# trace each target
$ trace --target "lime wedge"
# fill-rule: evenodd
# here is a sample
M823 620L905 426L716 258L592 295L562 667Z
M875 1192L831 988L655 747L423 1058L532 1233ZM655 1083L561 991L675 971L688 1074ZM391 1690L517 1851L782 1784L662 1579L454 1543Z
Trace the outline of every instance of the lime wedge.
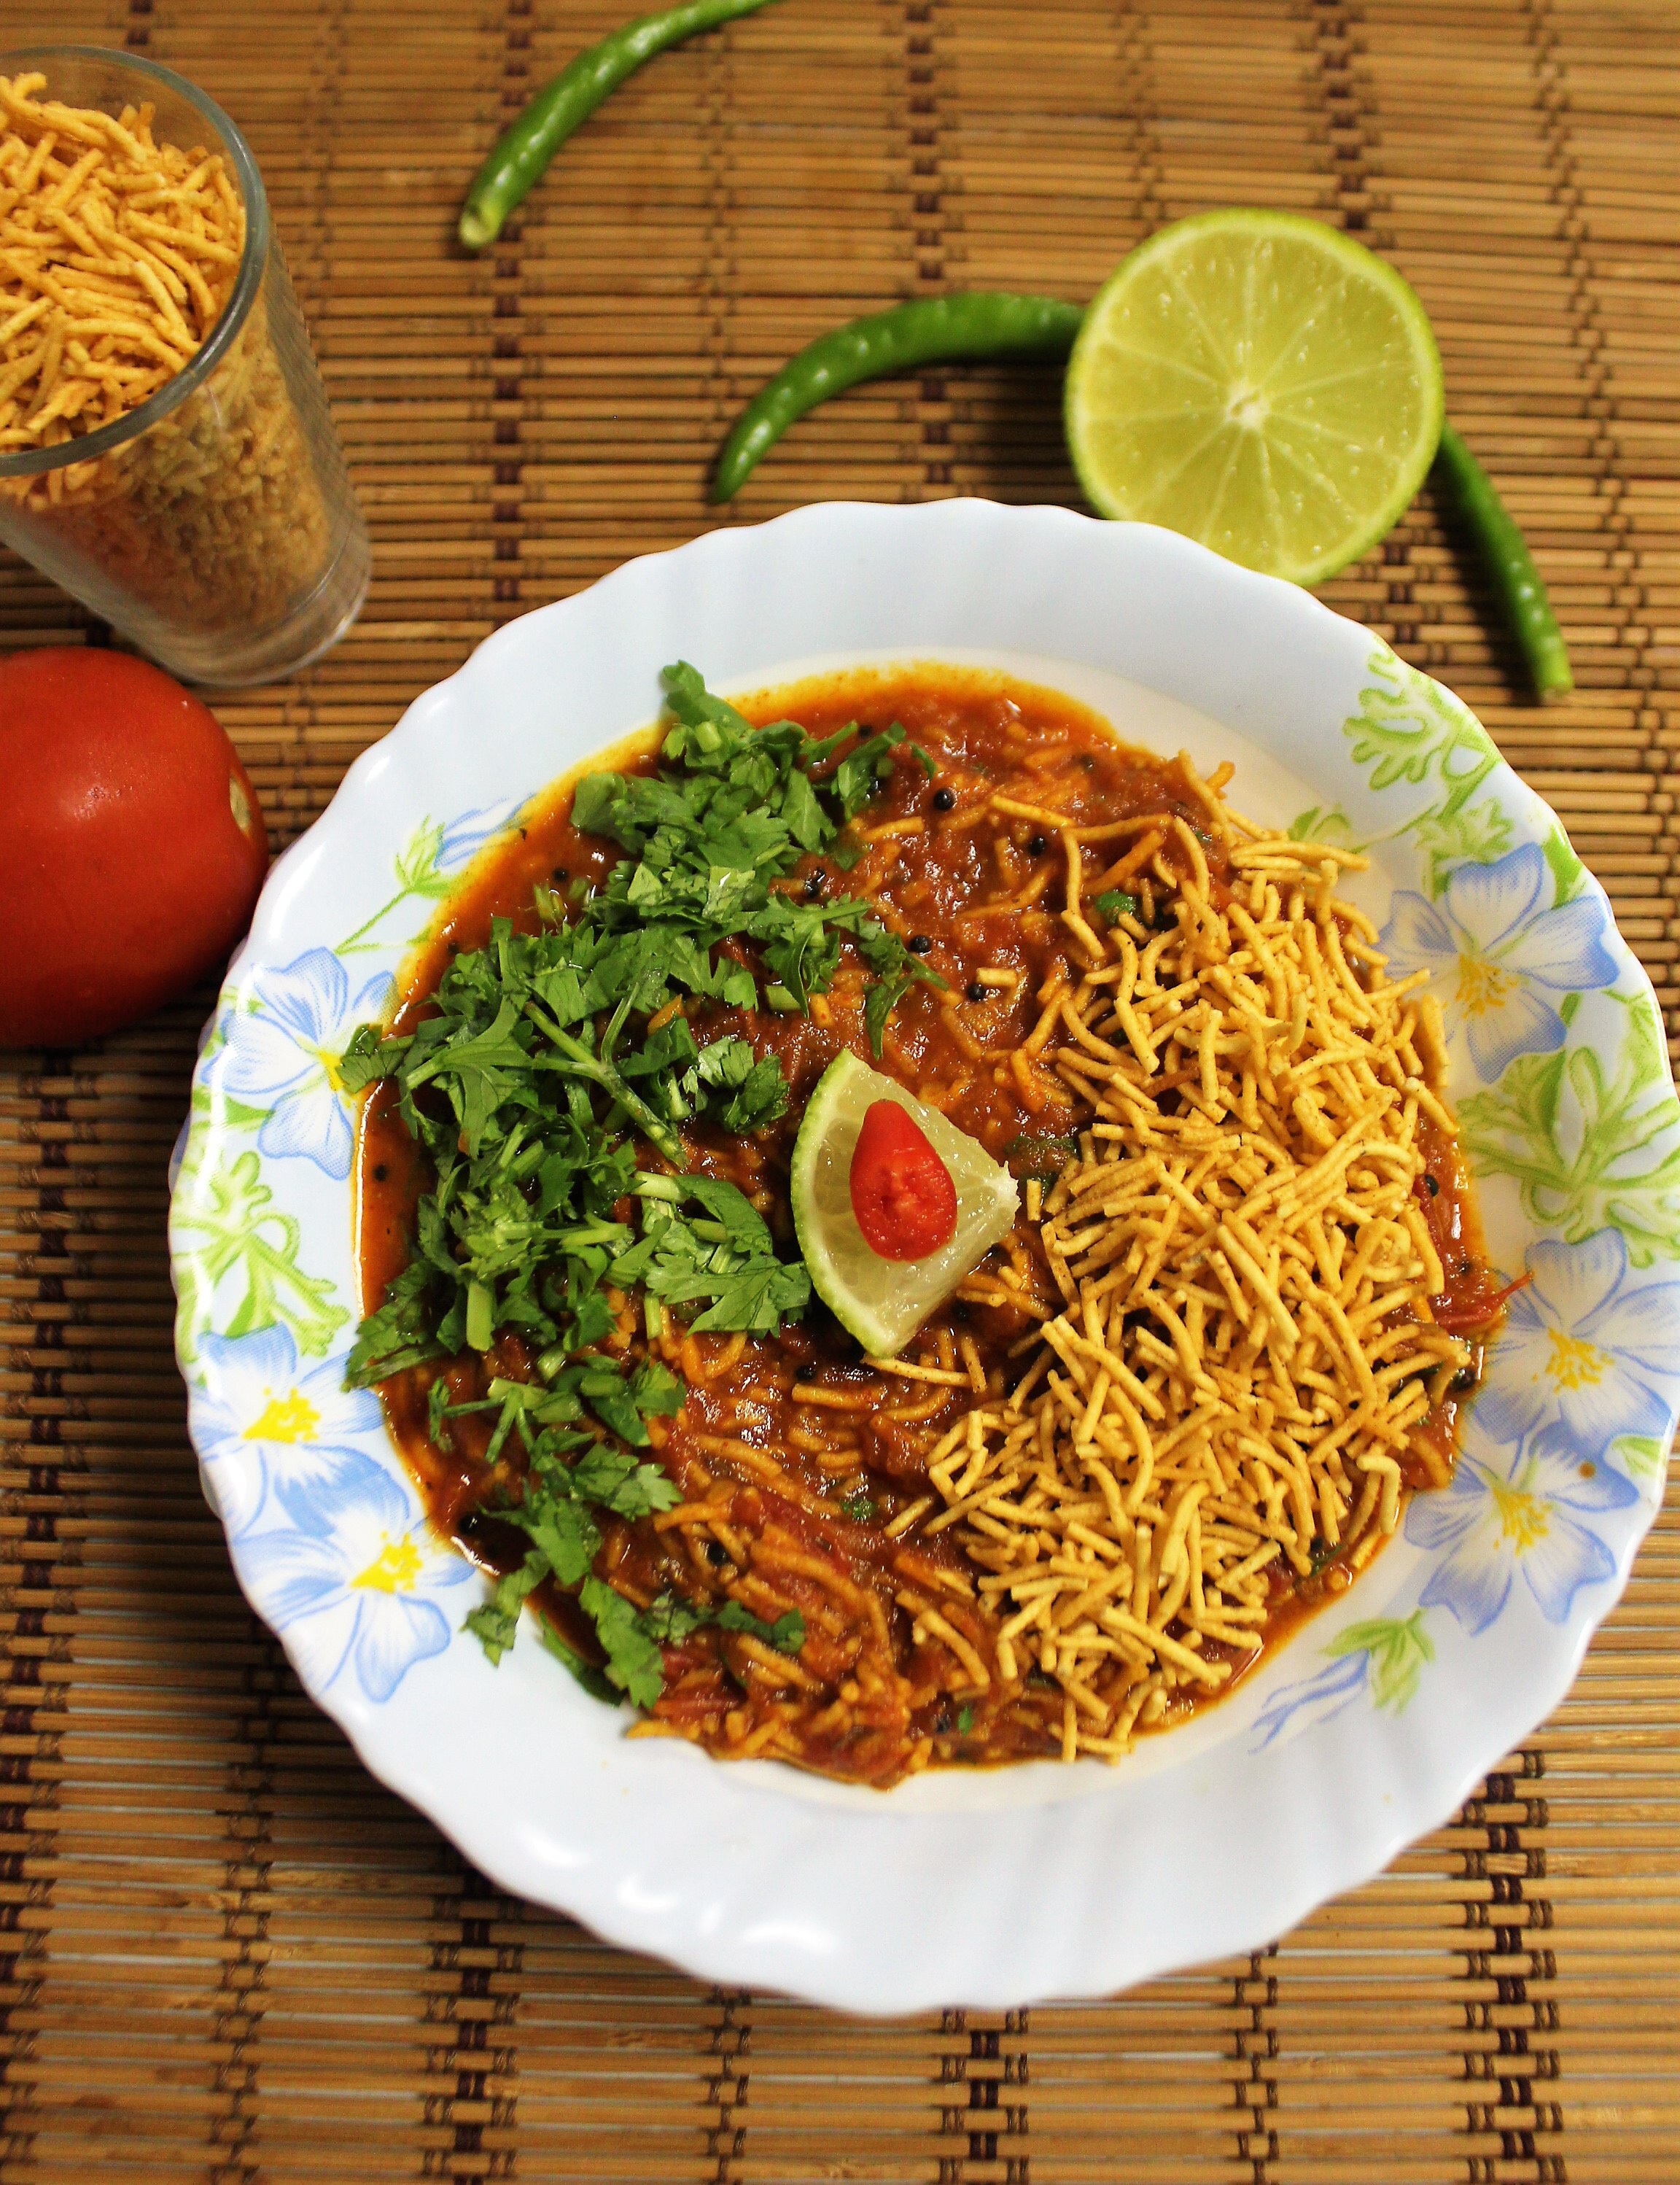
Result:
M1327 578L1381 540L1410 501L1436 453L1443 417L1443 368L1427 315L1410 287L1392 266L1345 235L1309 218L1255 209L1198 215L1159 230L1127 258L1089 307L1066 377L1065 420L1072 461L1087 498L1102 516L1153 522L1181 532L1245 566L1306 584Z
M812 1095L795 1141L790 1177L791 1204L801 1249L817 1293L871 1356L894 1355L1013 1223L1018 1204L1017 1182L978 1143L939 1113L846 1051L828 1068ZM850 1175L853 1152L867 1109L885 1098L907 1109L945 1164L957 1190L957 1223L949 1243L922 1260L890 1261L875 1253L865 1240L851 1206Z

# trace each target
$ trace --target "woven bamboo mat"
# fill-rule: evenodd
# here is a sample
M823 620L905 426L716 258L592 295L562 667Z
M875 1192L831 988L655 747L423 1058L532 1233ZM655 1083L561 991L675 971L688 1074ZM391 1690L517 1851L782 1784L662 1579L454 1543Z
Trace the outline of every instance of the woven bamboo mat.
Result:
M1680 1499L1676 1497L1570 1701L1440 1833L1270 1949L1101 2003L862 2026L767 1997L711 1991L495 1892L419 1818L371 1782L243 1607L194 1479L170 1349L163 1177L209 991L101 1050L0 1065L0 2007L5 2061L0 2185L105 2178L302 2185L426 2177L782 2185L820 2180L1406 2185L1680 2179ZM1316 211L1393 255L1435 315L1456 420L1493 469L1539 553L1574 648L1579 696L1544 715L1520 701L1509 657L1428 501L1326 595L1458 688L1572 830L1680 1028L1679 404L1675 394L1680 7L1623 0L797 0L662 59L589 126L496 252L468 263L448 243L461 188L500 120L626 0L2 0L0 44L75 37L146 50L220 98L254 140L377 541L374 592L356 632L315 671L220 703L283 842L324 808L347 762L500 623L706 526L705 465L736 404L799 341L855 310L957 284L1019 284L1081 296L1161 219L1235 200ZM743 497L738 521L822 496L1071 500L1052 375L995 369L875 385L799 427ZM0 646L77 639L86 618L30 570L0 562Z

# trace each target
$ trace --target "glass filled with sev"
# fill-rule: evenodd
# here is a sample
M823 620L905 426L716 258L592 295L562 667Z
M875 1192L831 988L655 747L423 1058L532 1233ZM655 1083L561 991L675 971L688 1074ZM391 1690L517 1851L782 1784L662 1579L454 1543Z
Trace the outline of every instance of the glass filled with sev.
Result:
M232 684L270 680L302 666L334 644L359 612L371 576L371 548L254 158L233 122L203 93L166 68L119 51L53 47L0 57L0 538L172 672L191 681Z

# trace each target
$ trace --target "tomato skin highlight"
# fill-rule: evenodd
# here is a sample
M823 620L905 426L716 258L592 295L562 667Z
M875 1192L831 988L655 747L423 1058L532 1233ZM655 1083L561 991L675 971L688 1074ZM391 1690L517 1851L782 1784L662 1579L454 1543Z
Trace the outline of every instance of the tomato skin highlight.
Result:
M900 1263L925 1259L950 1242L957 1228L958 1209L955 1182L930 1142L908 1111L890 1099L874 1101L865 1112L851 1160L849 1181L851 1208L865 1241L879 1257Z
M94 648L40 648L0 662L0 1046L70 1047L137 1021L221 964L248 925L267 865L267 832L247 772L213 712L160 670L128 654Z

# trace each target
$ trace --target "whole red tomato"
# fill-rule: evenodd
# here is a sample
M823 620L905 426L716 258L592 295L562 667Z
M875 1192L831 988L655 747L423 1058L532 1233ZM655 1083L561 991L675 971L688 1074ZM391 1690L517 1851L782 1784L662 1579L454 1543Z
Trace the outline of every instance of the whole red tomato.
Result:
M140 1019L223 963L248 925L267 863L266 830L246 770L212 712L158 668L115 651L48 648L0 659L0 1046L70 1046Z

